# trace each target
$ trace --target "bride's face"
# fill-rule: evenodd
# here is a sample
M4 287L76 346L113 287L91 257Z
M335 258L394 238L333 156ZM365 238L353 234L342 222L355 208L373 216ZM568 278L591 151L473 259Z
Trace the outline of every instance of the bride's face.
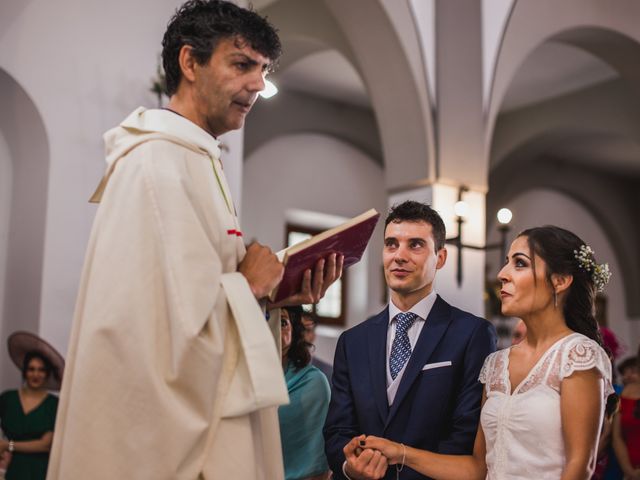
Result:
M549 307L553 303L552 292L546 278L546 263L529 249L527 237L520 236L512 243L504 266L498 274L498 278L502 284L500 293L502 304L501 310L504 315L521 318Z

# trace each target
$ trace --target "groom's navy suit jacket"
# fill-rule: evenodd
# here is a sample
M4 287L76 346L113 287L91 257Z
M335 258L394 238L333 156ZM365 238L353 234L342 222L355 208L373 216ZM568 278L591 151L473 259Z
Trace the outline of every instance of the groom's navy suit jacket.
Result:
M324 429L326 453L335 479L343 479L342 466L344 459L343 448L353 437L363 434L383 437L414 447L447 454L471 454L480 414L482 390L478 377L485 358L496 349L496 335L494 327L485 320L451 306L438 296L427 319L407 364L392 405L388 406L386 376L386 346L389 317L388 308L377 315L343 333L337 343L332 381L331 401ZM399 475L402 480L421 479L425 478L406 466ZM396 479L395 467L389 467L385 479ZM446 366L428 367L441 362Z

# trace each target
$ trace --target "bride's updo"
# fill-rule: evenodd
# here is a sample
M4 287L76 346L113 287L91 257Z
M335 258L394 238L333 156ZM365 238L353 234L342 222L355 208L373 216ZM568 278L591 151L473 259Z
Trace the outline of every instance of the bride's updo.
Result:
M527 229L520 233L518 237L526 237L531 251L546 263L546 277L548 284L552 287L551 278L552 274L569 275L573 276L573 281L568 290L563 308L565 320L569 328L590 338L602 345L602 341L595 315L595 299L597 291L602 289L608 280L610 276L607 265L598 265L591 249L583 240L568 230L554 226L545 226Z

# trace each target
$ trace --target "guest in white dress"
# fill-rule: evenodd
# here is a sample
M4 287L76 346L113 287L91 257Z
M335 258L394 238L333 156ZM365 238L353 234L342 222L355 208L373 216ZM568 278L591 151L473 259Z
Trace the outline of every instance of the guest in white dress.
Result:
M395 464L401 480L403 467L437 479L583 480L590 478L595 463L596 451L606 398L611 392L611 364L601 345L597 324L593 315L595 294L604 287L609 278L608 266L596 264L592 249L573 233L557 227L548 226L525 230L512 243L505 265L498 276L502 284L501 296L503 315L523 318L528 334L519 345L493 353L486 359L479 379L484 385L482 413L472 456L440 455L371 436L356 437L346 448L378 450L387 457L389 464Z

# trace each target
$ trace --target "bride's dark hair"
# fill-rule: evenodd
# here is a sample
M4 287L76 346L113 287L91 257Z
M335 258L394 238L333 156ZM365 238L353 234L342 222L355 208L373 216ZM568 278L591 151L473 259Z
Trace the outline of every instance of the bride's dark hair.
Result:
M569 275L573 276L573 281L568 290L563 308L564 318L569 328L590 338L602 345L602 341L595 315L595 307L596 287L591 273L582 267L575 254L585 242L568 230L554 226L543 226L525 230L519 234L519 237L526 237L530 250L542 259L546 265L546 277L548 284L552 286L551 279L552 274ZM532 261L532 265L535 279L535 265Z

